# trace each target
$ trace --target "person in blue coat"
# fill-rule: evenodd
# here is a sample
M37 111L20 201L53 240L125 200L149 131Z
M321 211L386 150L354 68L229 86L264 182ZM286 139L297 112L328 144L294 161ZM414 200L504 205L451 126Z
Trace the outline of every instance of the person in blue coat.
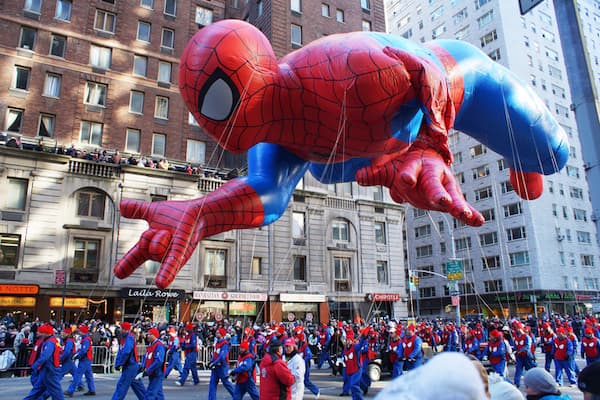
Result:
M89 334L89 329L87 325L83 324L76 329L81 334L80 347L73 357L74 360L80 360L75 372L72 382L64 393L65 396L72 397L75 390L81 385L82 379L85 376L88 388L88 392L83 395L95 395L95 386L92 368L93 353L92 344L92 340Z
M209 367L211 370L211 374L209 386L208 400L216 400L217 385L220 380L226 389L233 397L234 393L234 386L229 380L229 360L228 356L229 350L229 343L225 336L227 333L225 328L217 328L217 331L215 335L217 340L214 347L215 347Z
M491 367L500 375L504 377L506 372L506 357L507 351L506 344L504 340L503 335L500 331L495 329L490 332L490 336L486 350L484 352L487 356Z
M147 333L147 339L150 344L146 351L143 376L149 376L149 381L144 400L164 400L163 385L165 366L165 360L166 350L165 346L159 338L159 331L155 328L151 328Z
M458 337L453 323L448 323L446 327L447 340L444 345L444 351L449 351L453 352L459 350Z
M67 373L71 373L73 377L75 373L75 366L72 358L76 350L75 341L72 335L72 329L69 327L65 327L62 332L62 352L60 358L61 367L60 370L61 378L65 376Z
M423 361L422 341L420 337L416 333L416 327L412 324L407 327L404 338L402 340L402 347L403 349L402 356L404 360L404 365L407 371L412 370L422 365Z
M183 375L183 368L181 362L181 356L180 339L177 331L175 327L170 327L168 333L169 333L169 337L167 345L167 368L165 374L165 379L169 376L170 372L174 369L176 369L180 377Z
M251 346L248 341L242 341L239 347L239 354L237 367L231 370L229 374L230 376L235 377L235 386L232 400L242 400L245 394L248 393L252 400L259 400L259 393L256 387L255 379L255 356L250 350Z
M123 400L127 394L130 386L139 400L144 400L146 393L146 389L143 383L135 378L140 371L139 357L137 351L135 336L130 331L132 326L128 321L121 323L121 336L119 344L119 350L116 357L115 364L116 369L121 369L121 375L117 383L115 391L111 400Z
M320 370L326 361L333 370L335 368L333 362L331 358L330 349L331 340L332 336L329 328L326 324L322 324L319 330L318 342L317 345L320 351L321 351L318 363L317 365Z
M199 380L197 368L198 348L198 339L192 323L188 323L184 330L185 335L181 344L181 347L184 353L185 357L183 373L175 383L178 386L183 386L190 372L192 376L194 385L199 384Z
M37 331L38 335L44 338L39 355L36 360L32 365L32 370L37 373L36 379L32 380L33 386L29 394L22 400L37 400L43 397L44 398L50 397L54 400L62 400L64 398L60 384L60 357L61 347L59 341L54 335L54 331L52 326L48 324L43 324Z

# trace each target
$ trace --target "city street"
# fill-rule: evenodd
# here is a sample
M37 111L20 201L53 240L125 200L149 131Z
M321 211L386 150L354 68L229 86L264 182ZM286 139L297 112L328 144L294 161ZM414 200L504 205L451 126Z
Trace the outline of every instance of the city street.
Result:
M175 386L175 379L176 373L172 373L170 378L164 382L164 391L166 399L206 399L208 395L208 383L210 375L208 371L200 371L200 378L201 382L197 387L188 383L182 387ZM330 371L313 369L310 377L316 385L320 387L322 393L320 399L340 399L339 395L341 391L342 382L340 377L331 376ZM20 399L27 395L31 387L28 378L10 378L0 379L0 392L3 398L10 399ZM119 374L95 374L97 396L93 397L82 396L83 392L76 392L74 398L91 398L99 400L106 400L111 399ZM368 394L364 399L373 399L378 392L389 382L390 377L378 382L374 382ZM583 396L576 387L564 387L563 393L569 394L572 400L582 400ZM231 398L222 385L218 386L217 399L222 400ZM135 400L137 396L130 390L125 400ZM304 399L312 399L313 395L307 391ZM67 388L68 378L63 384L63 388ZM511 376L515 373L512 365L510 369ZM250 399L247 394L245 399Z

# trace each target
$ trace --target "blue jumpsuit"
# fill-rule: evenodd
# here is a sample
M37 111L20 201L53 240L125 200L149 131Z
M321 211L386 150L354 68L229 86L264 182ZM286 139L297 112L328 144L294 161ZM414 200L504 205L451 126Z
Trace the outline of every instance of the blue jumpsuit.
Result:
M116 389L112 397L112 400L123 400L125 397L130 387L131 387L139 400L144 400L146 393L146 389L141 381L134 379L140 370L140 365L138 361L135 338L133 335L127 332L123 336L120 341L120 345L115 362L115 368L122 367L121 375L117 383Z
M529 335L523 334L514 338L515 342L516 362L514 381L515 386L519 388L522 374L524 369L526 370L530 369L533 363L533 355L531 352L532 339Z
M321 348L321 351L318 363L317 365L320 370L325 362L326 360L332 369L334 368L333 362L331 358L329 347L331 342L331 334L329 328L325 328L319 335L319 344Z
M164 400L163 386L162 384L165 376L164 372L165 354L166 353L165 346L159 339L156 339L147 349L145 361L145 373L149 378L149 383L144 400Z
M233 396L234 394L234 385L229 381L228 374L229 369L228 360L229 344L226 339L222 338L215 343L215 350L212 356L211 364L212 368L209 387L208 400L216 400L217 385L220 380L228 392Z
M299 347L299 352L302 353L303 359L304 357L305 367L304 382L305 388L315 395L319 394L319 389L310 379L310 371L311 365L312 353L307 343L304 342L300 348Z
M92 341L89 334L84 334L81 338L81 347L76 353L74 357L80 361L75 371L72 382L66 391L71 394L80 386L83 376L85 376L89 392L95 392L95 387L92 368Z
M167 354L168 365L165 374L165 379L173 369L176 369L180 376L183 374L183 368L181 364L181 358L179 342L179 336L169 338Z
M507 354L506 344L502 338L498 341L494 341L490 340L488 343L488 346L485 352L488 356L490 363L491 367L501 376L505 376L506 368L506 352Z
M259 393L256 386L254 373L255 363L254 355L250 352L239 356L237 367L231 372L236 375L236 382L234 390L233 399L231 400L242 400L245 394L248 393L252 400L259 400Z
M189 373L191 372L194 384L195 385L199 384L199 380L197 368L197 360L198 356L197 347L197 337L196 333L192 332L188 332L181 346L181 347L185 354L185 360L184 364L183 373L180 377L178 381L180 385L184 384L187 378Z
M51 396L53 400L60 400L64 399L63 393L60 383L61 378L59 368L59 355L61 350L59 342L53 335L44 340L41 351L37 359L32 366L32 371L37 371L36 379L33 380L33 387L30 392L23 400L37 400L43 396Z

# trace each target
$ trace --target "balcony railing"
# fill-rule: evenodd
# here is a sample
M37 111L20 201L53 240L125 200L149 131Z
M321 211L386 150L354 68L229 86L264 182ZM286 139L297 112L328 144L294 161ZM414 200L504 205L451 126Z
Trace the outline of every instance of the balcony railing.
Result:
M199 179L198 184L198 190L203 193L209 193L214 191L223 185L227 181L220 179L205 177L203 177Z
M69 160L68 172L73 174L107 178L117 178L120 174L120 167L114 164L77 159Z
M355 202L351 199L347 199L334 197L327 197L325 202L325 206L329 208L339 209L352 210L356 210L356 206Z

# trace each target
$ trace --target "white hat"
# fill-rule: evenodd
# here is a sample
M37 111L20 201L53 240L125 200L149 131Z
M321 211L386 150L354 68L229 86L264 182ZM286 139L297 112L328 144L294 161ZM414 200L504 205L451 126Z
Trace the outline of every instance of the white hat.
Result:
M461 353L447 352L435 356L421 367L415 369L393 380L378 394L375 400L427 400L431 399L458 400L479 400L487 398L480 373L472 361Z
M488 377L489 391L491 395L491 400L524 400L523 394L512 384L507 381L500 375L496 373L490 373Z

